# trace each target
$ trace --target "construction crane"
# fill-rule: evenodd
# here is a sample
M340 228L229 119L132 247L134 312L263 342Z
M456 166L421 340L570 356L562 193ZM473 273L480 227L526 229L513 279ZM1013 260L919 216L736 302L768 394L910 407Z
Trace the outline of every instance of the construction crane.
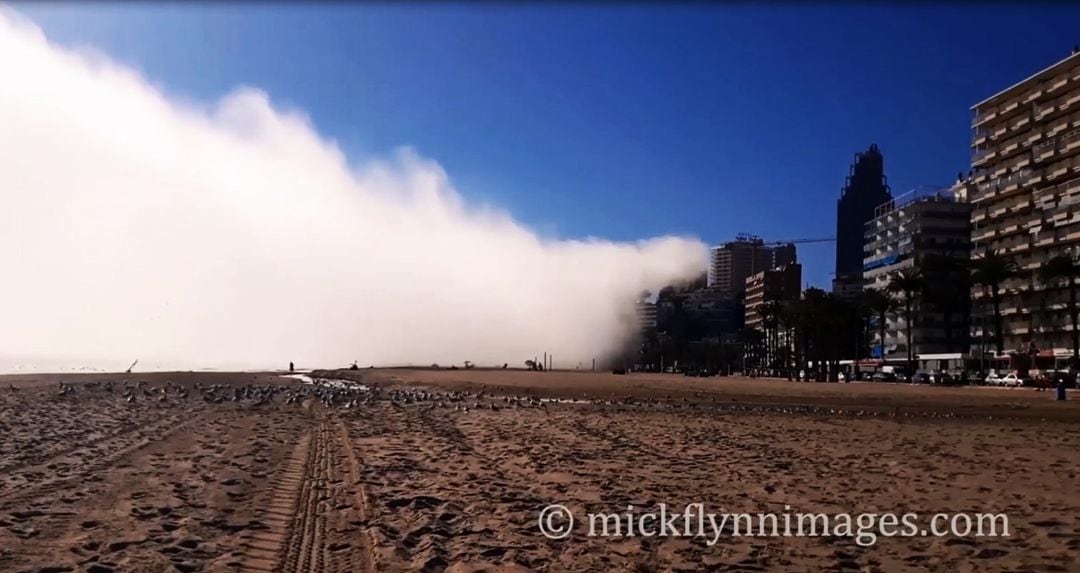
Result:
M834 242L836 241L835 237L827 237L823 238L802 238L790 240L772 241L765 241L763 245L775 245L798 244L817 243Z
M745 233L740 233L736 235L736 242L749 243L750 247L754 253L751 258L751 266L750 273L757 273L756 264L757 257L756 253L758 247L766 247L770 248L788 245L818 243L836 242L835 237L800 238L788 240L772 241L765 241L756 235Z
M788 240L769 241L765 241L756 235L748 233L738 233L736 236L736 242L743 242L756 243L762 246L774 246L790 244L800 244L817 243L836 242L836 237L800 238Z

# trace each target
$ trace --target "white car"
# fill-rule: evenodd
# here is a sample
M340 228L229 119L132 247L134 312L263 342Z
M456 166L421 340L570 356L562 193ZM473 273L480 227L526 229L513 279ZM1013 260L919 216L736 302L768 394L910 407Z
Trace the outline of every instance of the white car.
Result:
M1000 376L994 372L986 376L985 383L991 386L1014 387L1018 387L1022 386L1022 380L1014 373L1010 373L1004 376Z
M1002 385L1008 387L1021 387L1023 384L1023 380L1014 373L1010 373L1001 379L1002 381Z

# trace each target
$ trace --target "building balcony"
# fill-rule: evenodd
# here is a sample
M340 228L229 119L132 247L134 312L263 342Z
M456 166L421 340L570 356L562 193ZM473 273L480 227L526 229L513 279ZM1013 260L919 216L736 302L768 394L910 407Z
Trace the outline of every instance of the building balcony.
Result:
M1025 198L1013 205L1008 208L1008 211L1010 215L1022 212L1032 208L1033 206L1033 201L1029 198Z
M1034 146L1032 152L1034 159L1041 162L1053 156L1056 152L1054 139L1050 139Z
M1022 226L1018 223L1014 223L1009 225L1002 227L998 233L998 237L1003 237L1008 236L1022 230Z
M1048 102L1043 104L1037 105L1035 113L1035 121L1041 121L1048 117L1056 111L1056 106L1054 102Z
M1048 94L1053 94L1069 83L1071 76L1070 72L1065 72L1048 81L1045 85L1045 92Z
M1009 184L1004 185L998 193L999 200L1009 196L1020 190L1021 181L1014 179L1008 183Z
M1042 171L1034 168L1028 176L1023 182L1023 186L1031 186L1037 184L1043 180L1043 176Z
M1043 211L1048 211L1054 209L1057 204L1057 198L1051 195L1040 195L1036 194L1035 197L1036 206Z
M1030 118L1032 116L1033 104L1024 101L1024 96L1020 95L1015 97L996 106L993 115L987 115L988 120L992 120L1005 123L1005 127L1008 128L1014 116L1022 114L1026 115Z
M993 119L997 117L997 113L996 109L991 109L989 110L985 110L981 112L976 114L972 121L972 127L978 127Z
M1075 104L1080 101L1080 92L1067 96L1065 100L1061 105L1062 109Z
M1070 122L1068 117L1063 117L1045 129L1044 133L1048 139L1053 138L1065 131L1069 129Z
M1034 194L1034 198L1036 201L1049 203L1056 204L1058 200L1076 195L1080 195L1080 179L1077 179L1045 188L1037 190Z
M1059 166L1052 166L1048 173L1046 175L1046 181L1053 181L1060 178L1069 173L1070 169L1070 165L1061 165Z
M1080 147L1080 129L1075 129L1063 135L1058 141L1058 146L1062 153L1072 150L1077 147Z

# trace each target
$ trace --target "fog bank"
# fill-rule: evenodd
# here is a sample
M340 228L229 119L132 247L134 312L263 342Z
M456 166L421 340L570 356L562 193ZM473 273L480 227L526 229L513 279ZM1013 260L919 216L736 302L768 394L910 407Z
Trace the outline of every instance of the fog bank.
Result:
M353 164L333 142L319 135L301 112L276 108L267 93L243 87L204 107L179 103L135 73L102 57L50 45L41 31L0 10L0 266L0 365L48 368L48 361L122 370L135 358L148 368L281 368L291 360L304 367L381 364L479 363L516 365L547 350L555 355L556 366L571 367L612 350L628 331L627 311L640 291L695 276L705 268L706 249L699 241L679 237L654 238L635 243L545 239L497 209L468 205L437 163L405 148L382 161Z

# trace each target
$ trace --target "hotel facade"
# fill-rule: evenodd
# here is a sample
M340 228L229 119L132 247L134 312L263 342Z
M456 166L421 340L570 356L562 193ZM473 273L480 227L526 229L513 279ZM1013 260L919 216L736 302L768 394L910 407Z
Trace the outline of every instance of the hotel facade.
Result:
M1045 285L1039 279L1039 267L1057 254L1080 254L1080 51L1074 54L973 106L971 172L956 185L955 190L972 205L971 222L972 257L993 253L1013 259L1026 273L1001 285L1001 304L1005 352L1035 347L1041 356L1067 355L1071 328L1067 310L1068 290L1062 285ZM992 346L993 324L988 294L980 285L972 285L972 353Z
M901 273L916 273L924 279L924 290L913 303L912 340L908 340L908 326L903 311L887 317L884 331L885 341L880 340L880 328L874 327L872 355L878 358L898 358L906 355L908 346L912 346L915 355L936 355L966 352L968 345L968 286L966 266L970 251L970 205L956 200L954 191L938 187L921 187L900 195L878 207L873 218L865 226L863 281L867 290L885 291Z

